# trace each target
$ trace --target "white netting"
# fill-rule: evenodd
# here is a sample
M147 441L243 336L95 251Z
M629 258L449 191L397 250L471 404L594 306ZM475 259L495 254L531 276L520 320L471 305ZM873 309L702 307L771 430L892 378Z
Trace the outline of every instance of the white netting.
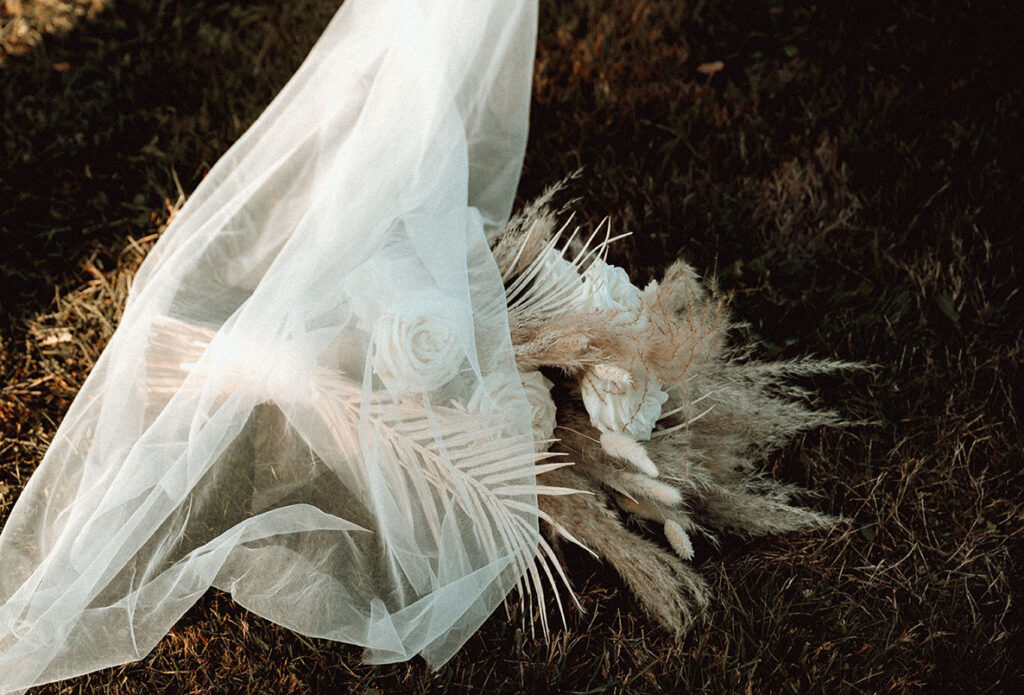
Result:
M469 404L492 401L489 387L516 378L502 284L484 235L509 214L525 144L536 22L534 2L348 0L286 88L197 189L139 271L122 323L68 414L0 536L0 690L15 690L143 657L210 585L230 592L243 606L301 633L365 645L371 662L396 661L421 653L435 666L449 658L506 595L535 554L538 540L530 413L521 392L502 390L502 408L475 409Z

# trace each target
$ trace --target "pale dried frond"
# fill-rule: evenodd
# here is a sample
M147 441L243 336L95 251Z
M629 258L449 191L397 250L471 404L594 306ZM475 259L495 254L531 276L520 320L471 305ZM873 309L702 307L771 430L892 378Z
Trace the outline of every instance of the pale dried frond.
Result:
M590 290L583 281L582 275L593 262L606 258L608 246L622 236L612 238L608 221L598 226L583 242L576 244L581 229L577 227L565 237L571 223L571 218L540 247L529 264L522 261L533 246L534 226L523 236L521 250L514 259L511 272L502 275L506 283L506 297L510 323L518 325L536 325L584 311Z
M503 427L491 425L487 417L458 408L433 405L428 411L417 400L395 400L386 391L372 393L368 402L363 386L328 368L316 368L310 382L314 409L337 450L354 461L362 460L366 451L360 432L373 431L376 461L367 472L356 471L352 484L366 487L358 493L365 499L377 499L374 489L383 490L400 518L421 520L425 531L440 548L447 501L451 500L472 523L489 562L507 557L510 549L537 549L515 554L512 559L523 599L543 605L546 584L563 612L560 587L568 588L568 581L548 542L537 535L534 495L552 497L577 494L577 490L535 483L535 475L552 475L570 463L564 461L548 462L555 454L534 454L530 435L509 435ZM151 388L164 406L180 389L191 388L189 379L206 368L204 361L216 332L169 317L160 317L151 328L146 362ZM540 611L541 630L546 636L550 629L545 611ZM251 388L247 381L229 382L231 388Z

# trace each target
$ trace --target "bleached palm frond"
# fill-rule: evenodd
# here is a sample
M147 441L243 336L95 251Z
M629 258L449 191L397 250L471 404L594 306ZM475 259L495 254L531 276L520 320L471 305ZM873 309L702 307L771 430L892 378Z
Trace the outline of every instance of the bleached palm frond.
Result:
M510 556L522 596L543 606L547 583L564 621L563 588L578 606L562 568L548 542L539 535L536 495L554 496L576 494L577 490L536 483L536 476L571 465L568 461L547 461L557 454L534 454L530 435L511 435L485 417L457 408L434 405L428 408L416 400L396 400L385 392L375 392L367 399L361 385L328 368L317 368L311 380L313 406L340 452L363 464L361 475L365 499L379 501L388 513L426 531L440 549L444 519L451 505L471 520L487 562L497 562ZM215 336L213 331L165 316L153 324L147 361L153 391L168 399L181 388ZM542 633L549 634L546 610L539 610ZM378 494L388 494L388 500L377 499Z
M147 392L151 394L160 394L169 397L175 393L189 374L190 367L198 361L216 333L207 328L167 316L160 316L151 325L146 357L147 375Z
M594 262L606 260L609 245L629 234L612 236L608 217L598 225L585 241L577 242L581 228L576 227L566 236L572 216L539 249L533 248L532 236L536 227L531 227L521 240L519 250L510 268L522 268L514 274L510 272L506 278L506 299L511 323L539 324L581 310L588 297L590 291L581 277ZM527 264L522 262L527 250L532 250L534 255Z
M490 425L486 418L456 408L433 406L428 410L421 403L393 400L385 393L375 393L372 403L366 404L361 386L325 369L318 376L317 412L330 429L340 449L357 455L364 451L359 429L372 435L377 454L376 473L385 480L400 514L411 522L422 518L435 542L439 544L445 504L452 503L471 520L489 561L497 561L513 552L513 569L520 578L519 590L523 598L543 604L547 583L564 618L560 586L568 590L572 601L576 601L563 570L546 540L538 536L535 495L556 496L576 494L576 489L536 484L535 474L553 472L569 464L562 462L536 464L530 435L509 435L499 426ZM543 634L549 634L546 611L539 611Z

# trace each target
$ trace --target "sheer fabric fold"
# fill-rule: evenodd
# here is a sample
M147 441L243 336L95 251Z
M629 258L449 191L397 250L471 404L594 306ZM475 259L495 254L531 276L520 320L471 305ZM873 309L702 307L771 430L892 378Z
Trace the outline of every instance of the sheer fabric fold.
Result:
M536 26L536 3L477 0L347 0L296 75L254 125L215 166L167 230L137 275L121 325L75 401L0 536L0 691L10 692L144 657L209 586L217 587L254 612L304 634L363 645L370 663L393 662L421 654L435 667L448 659L506 596L536 554L538 535L530 412L521 391L510 342L503 287L484 235L509 215L523 157ZM501 408L474 407L499 397Z

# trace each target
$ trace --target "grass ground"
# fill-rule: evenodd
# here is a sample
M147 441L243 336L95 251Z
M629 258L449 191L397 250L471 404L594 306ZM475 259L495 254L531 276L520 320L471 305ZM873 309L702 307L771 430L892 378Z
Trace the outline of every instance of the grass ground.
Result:
M259 619L211 592L144 661L38 690L42 692L436 692L1019 692L1024 685L1022 401L1022 246L1016 239L1024 224L1024 85L1019 46L1024 11L1015 0L816 3L806 0L543 1L530 140L520 194L526 199L581 165L585 174L571 186L586 224L611 214L616 228L634 232L613 254L640 282L680 255L716 278L766 357L820 356L874 363L875 370L816 382L824 403L873 426L809 434L766 465L774 476L821 492L810 504L851 520L847 528L701 548L696 562L717 593L707 623L679 644L646 619L610 570L581 555L571 555L571 575L585 609L546 645L499 612L442 671L431 672L420 662L379 667L362 666L355 648L302 637ZM0 308L0 524L109 333L135 264L182 192L188 192L287 79L335 8L328 1L6 0L0 7L0 202L2 301Z

